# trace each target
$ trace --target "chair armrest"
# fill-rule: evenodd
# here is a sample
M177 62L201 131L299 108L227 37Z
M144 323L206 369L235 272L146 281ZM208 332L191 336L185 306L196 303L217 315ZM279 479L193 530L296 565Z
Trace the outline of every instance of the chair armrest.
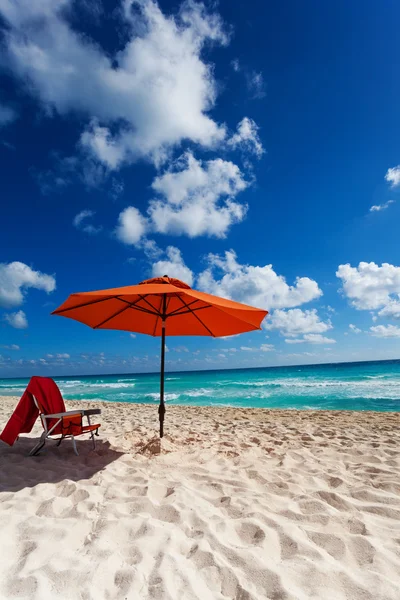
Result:
M72 411L60 412L62 413L46 414L42 414L43 417L47 419L52 418L61 418L64 416L79 414L83 416L85 411L81 410L70 410Z
M84 416L88 416L101 414L101 409L88 409L83 411Z

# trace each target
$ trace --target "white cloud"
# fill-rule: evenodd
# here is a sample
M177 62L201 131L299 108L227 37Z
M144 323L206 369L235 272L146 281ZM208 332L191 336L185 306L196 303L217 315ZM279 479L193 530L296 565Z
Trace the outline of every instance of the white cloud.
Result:
M334 339L323 336L320 334L306 334L301 338L289 339L285 339L285 343L290 344L309 343L316 344L329 344L336 343L336 340Z
M119 19L118 28L128 32L128 38L124 46L113 56L91 40L74 31L66 18L73 0L50 1L44 0L40 2L1 0L0 13L7 24L4 40L8 66L25 83L28 90L40 99L49 115L55 111L62 115L73 112L86 116L88 120L97 119L84 133L81 141L84 147L113 170L122 163L145 157L158 163L166 157L170 149L186 139L210 148L225 137L225 129L206 114L215 104L217 92L212 66L203 61L201 55L206 42L225 44L229 41L218 14L207 12L203 4L189 1L183 3L178 15L164 15L156 3L151 0L124 0L124 10L118 12Z
M228 139L227 144L230 147L234 149L241 148L248 152L256 154L259 159L265 151L260 140L258 133L259 128L255 122L255 121L245 116L238 124L236 133L232 137Z
M385 326L383 325L374 326L370 327L371 334L376 337L387 338L395 338L400 337L400 327L392 325Z
M16 149L15 145L11 144L11 143L4 140L2 140L1 143L1 145L9 150L13 151L17 150Z
M220 159L209 160L203 163L195 158L191 152L186 152L175 164L175 168L165 172L154 179L152 187L159 197L151 199L146 218L135 207L129 207L120 213L116 235L123 243L138 244L148 231L173 235L186 235L192 238L204 235L224 238L232 224L242 221L246 214L247 206L237 201L235 197L249 185L239 168L234 163Z
M150 261L156 261L162 257L164 251L157 245L155 241L150 239L144 238L140 243L140 247L143 251L146 257Z
M77 228L79 227L84 219L91 217L95 215L95 211L89 210L83 210L75 216L73 220L73 225Z
M332 325L330 321L326 322L321 321L316 309L304 310L296 308L285 311L280 309L275 310L272 315L265 320L264 328L268 330L279 330L285 337L293 337L308 333L322 333L332 329Z
M299 358L305 356L311 357L315 356L319 356L318 355L317 353L307 352L304 352L300 353L292 353L284 355L284 356L293 358L291 357ZM324 350L326 350L325 348Z
M102 226L96 227L94 225L88 224L82 228L82 231L91 235L95 235L101 232L102 230Z
M396 201L392 200L388 200L388 201L379 205L374 205L370 207L369 211L372 212L379 212L385 210L392 204Z
M73 220L73 224L76 228L85 232L89 234L95 234L99 233L102 229L102 227L96 227L91 224L85 223L83 222L88 220L87 219L92 217L96 214L95 211L89 210L83 210L75 216Z
M225 237L231 225L243 220L247 209L246 205L236 202L235 197L248 186L239 168L231 162L220 159L210 160L203 163L195 158L191 153L187 152L180 159L177 164L177 170L171 170L156 178L151 187L160 194L161 198L151 200L148 212L152 229L159 233L181 235L192 237L203 235L219 237Z
M392 188L397 187L400 183L400 165L397 166L392 168L389 168L385 176L385 180L390 183Z
M134 339L136 338L136 334L132 333L130 333L130 337Z
M115 178L111 178L111 185L109 193L113 200L117 199L123 194L125 186L123 182Z
M265 95L265 86L263 76L261 72L251 71L253 72L248 73L246 77L248 90L252 93L252 97L255 99L262 99Z
M378 313L379 317L383 317L395 319L400 319L400 301L396 300L390 300ZM373 321L377 320L377 316L373 317Z
M11 108L2 104L0 104L0 128L10 123L15 120L16 116L17 116L15 111Z
M27 288L34 288L45 291L49 293L55 290L56 284L55 277L34 270L25 264L20 262L13 262L11 263L0 263L0 307L9 308L21 305L24 300L24 294Z
M349 324L349 328L353 333L357 334L362 333L362 330L358 328L353 324Z
M239 60L236 58L231 61L231 65L233 69L235 72L239 72L241 69Z
M135 207L130 206L123 210L120 214L118 219L119 223L116 228L115 232L118 239L126 244L137 244L145 234L148 226L146 219L142 215L139 210Z
M169 170L154 179L152 189L159 194L159 198L152 198L145 218L136 207L129 207L120 213L116 234L119 240L128 244L141 244L148 248L156 242L142 239L148 231L173 235L186 235L190 237L205 235L219 237L225 237L231 225L241 221L246 214L247 206L236 201L235 197L248 186L239 168L231 162L220 159L210 160L203 163L187 151L175 164L175 170Z
M71 356L67 353L58 353L60 354L56 354L56 358L61 359L69 359L70 357Z
M268 352L273 350L274 348L275 347L271 344L263 344L260 346L260 350L264 352Z
M53 153L51 157L54 166L50 169L41 171L33 171L33 174L38 184L42 194L47 195L51 193L58 192L64 189L72 183L74 177L78 173L80 168L85 170L90 168L90 164L85 162L79 161L77 157L72 156L68 157L60 157L57 153ZM81 172L79 176L82 180L86 180ZM101 169L105 170L100 164Z
M341 279L344 293L354 307L360 310L373 310L392 305L393 302L397 303L400 293L400 267L385 263L380 266L373 262L369 263L364 262L360 262L358 267L352 267L350 264L340 265L336 273L337 277Z
M5 345L1 346L2 348L10 350L14 350L16 351L20 350L20 348L19 346L15 344L10 344L12 345Z
M238 263L236 254L232 249L221 256L213 254L207 255L209 267L198 276L198 289L268 310L279 308L288 308L295 307L319 298L322 294L317 282L307 277L298 277L293 285L288 285L284 277L276 274L271 265L260 266L244 265ZM220 279L216 278L218 271L221 275Z
M242 346L241 345L240 350L247 352L268 352L273 350L274 346L270 344L263 344L259 347L254 347ZM237 351L234 349L229 350L232 352Z
M76 181L84 184L84 186L90 189L94 189L102 187L107 181L108 185L108 195L115 200L124 192L124 184L114 176L111 176L111 171L105 164L101 163L96 159L87 155L84 151L85 145L81 143L79 147L80 152L78 156L61 156L53 151L51 156L52 160L52 166L49 170L37 171L33 170L33 174L40 188L41 192L45 195L52 193L61 191Z
M157 277L167 275L170 277L176 278L182 280L192 287L194 278L193 273L185 264L179 249L170 245L166 250L166 258L162 260L159 260L152 265L152 276Z
M17 329L24 329L28 327L28 322L25 313L21 310L18 311L14 313L9 313L4 315L4 319L8 322L8 324Z
M188 353L189 353L189 349L186 346L182 345L180 346L179 346L172 348L172 350L178 353L183 353L181 352Z
M82 134L80 140L81 146L95 156L111 170L117 169L124 159L126 150L123 145L113 138L108 128L100 126L97 120L94 119L86 130Z

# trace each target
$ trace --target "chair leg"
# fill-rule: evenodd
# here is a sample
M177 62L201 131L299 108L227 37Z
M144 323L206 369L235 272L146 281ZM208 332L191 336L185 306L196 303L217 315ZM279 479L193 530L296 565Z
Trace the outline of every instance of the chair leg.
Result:
M29 456L36 456L44 446L45 445L46 437L45 431L41 436L39 441L29 453Z
M64 438L63 436L58 440L57 445L57 447L59 447Z
M76 445L75 439L73 435L71 435L72 442L75 454L78 456L79 455Z
M95 432L91 431L91 435L93 450L94 450L96 446L95 441L94 433Z

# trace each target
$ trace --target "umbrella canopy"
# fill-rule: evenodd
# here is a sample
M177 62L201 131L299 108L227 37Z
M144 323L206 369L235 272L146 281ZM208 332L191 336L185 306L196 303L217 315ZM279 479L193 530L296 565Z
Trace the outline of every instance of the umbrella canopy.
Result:
M160 406L159 408L160 426L160 437L163 437L163 424L165 411L164 392L165 336L179 336L192 335L217 337L233 335L259 329L262 321L269 311L256 308L195 290L180 280L166 276L143 281L136 285L89 292L71 294L65 302L52 313L79 321L95 329L105 329L122 330L162 337L161 354Z

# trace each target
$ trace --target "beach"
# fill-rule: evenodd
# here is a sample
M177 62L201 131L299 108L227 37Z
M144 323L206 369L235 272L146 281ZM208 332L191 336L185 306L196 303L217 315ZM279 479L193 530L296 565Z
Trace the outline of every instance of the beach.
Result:
M294 600L307 599L398 600L400 593L400 413L274 410L242 408L167 406L165 436L161 443L157 438L157 408L153 405L68 401L67 410L79 407L102 407L101 428L95 452L88 439L78 438L79 457L74 455L71 442L66 439L58 449L52 441L36 459L26 456L41 432L40 423L12 447L0 444L0 525L2 534L0 570L0 598L121 599L175 599ZM6 423L18 399L4 396L0 400L0 427Z

